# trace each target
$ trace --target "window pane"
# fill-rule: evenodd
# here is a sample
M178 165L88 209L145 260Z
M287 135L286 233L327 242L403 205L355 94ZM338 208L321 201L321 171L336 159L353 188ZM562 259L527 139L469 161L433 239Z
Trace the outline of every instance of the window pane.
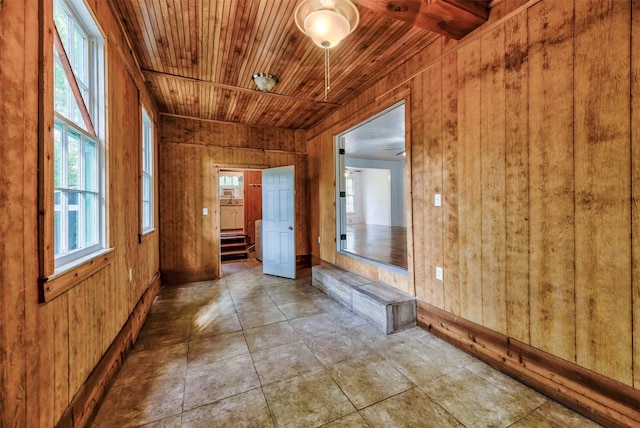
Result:
M85 145L85 149L84 156L85 160L84 164L85 176L85 184L84 189L89 191L98 192L98 181L97 179L98 163L96 143L90 140L86 140Z
M143 229L147 229L151 227L151 213L150 206L151 206L150 202L144 200L143 205Z
M68 233L67 237L68 241L68 251L72 251L80 247L79 237L80 231L79 203L79 194L76 192L67 192L68 210Z
M97 195L86 193L88 194L84 194L85 204L85 245L87 246L95 244L99 242L99 236L98 232L99 228L99 223L98 200Z
M59 1L54 1L54 22L57 29L63 42L63 46L67 49L68 32L68 16L64 9Z
M150 177L147 173L143 174L143 194L142 192L143 201L150 201L151 199L151 194Z
M70 131L68 132L67 163L67 188L80 188L79 174L80 170L80 136L74 132Z
M61 209L62 211L61 200L61 192L57 191L58 192L54 192L54 253L56 256L62 253L62 238L63 234L62 227L62 216Z
M54 187L62 187L62 126L58 123L56 123L54 129Z
M68 96L70 95L70 91L64 70L59 62L55 60L54 71L54 110L66 117L68 117L67 107L68 103Z
M87 42L85 37L82 33L77 26L74 26L73 39L73 62L72 60L74 75L75 73L77 79L86 85L87 78L86 80L85 60L86 56L85 54L86 46Z

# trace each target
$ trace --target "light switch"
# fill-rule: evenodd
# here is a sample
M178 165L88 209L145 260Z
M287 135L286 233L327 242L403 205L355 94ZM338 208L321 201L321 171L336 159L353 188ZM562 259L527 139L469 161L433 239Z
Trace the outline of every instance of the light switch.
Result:
M206 216L208 215L208 208L203 208L203 215Z
M441 267L436 267L436 279L442 281L443 279L443 268Z
M434 204L436 207L440 207L442 204L442 199L441 194L435 194L434 203Z

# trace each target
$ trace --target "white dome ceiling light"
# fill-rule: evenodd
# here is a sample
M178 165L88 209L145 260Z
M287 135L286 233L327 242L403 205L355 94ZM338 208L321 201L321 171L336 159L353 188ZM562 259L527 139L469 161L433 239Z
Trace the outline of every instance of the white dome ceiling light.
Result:
M329 49L336 46L357 27L359 20L359 14L355 5L350 0L303 0L297 7L295 11L295 20L298 28L318 46L324 49L325 57L325 92L324 101L327 102L330 85L329 60Z

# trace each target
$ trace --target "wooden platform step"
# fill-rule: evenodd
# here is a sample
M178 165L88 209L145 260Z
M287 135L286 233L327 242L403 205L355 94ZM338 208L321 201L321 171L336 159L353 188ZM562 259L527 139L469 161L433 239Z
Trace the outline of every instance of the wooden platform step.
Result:
M241 232L222 232L220 242L221 260L223 261L248 258L247 241L247 235Z
M383 333L388 334L416 326L417 320L416 298L378 281L373 281L337 266L330 264L324 264L312 267L312 284L342 304L365 318Z

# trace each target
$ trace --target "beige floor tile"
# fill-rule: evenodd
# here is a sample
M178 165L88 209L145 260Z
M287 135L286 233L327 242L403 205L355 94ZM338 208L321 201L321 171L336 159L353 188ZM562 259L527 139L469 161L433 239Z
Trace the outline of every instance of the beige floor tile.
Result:
M144 379L134 382L125 382L119 386L114 384L102 405L92 427L97 428L120 428L137 426L167 418L181 413L182 409L185 380L184 373L173 373L166 375Z
M256 299L262 299L269 298L269 296L261 286L257 285L254 287L249 287L237 288L229 287L229 290L234 301Z
M271 309L275 308L276 306L272 300L268 295L266 296L255 297L249 298L233 300L238 313L253 313Z
M372 354L374 352L369 348L351 332L345 330L341 330L321 336L304 338L305 342L323 365L330 366L346 360L361 357Z
M337 322L339 322L342 327L347 329L351 329L368 324L368 321L363 317L359 315L342 305L334 301L333 300L333 304L326 303L320 306L328 313L332 315ZM318 301L315 298L314 301ZM338 305L339 307L333 306Z
M197 309L194 313L194 320L214 319L217 316L233 314L236 310L233 299L227 297L226 299L217 301L215 300L196 305L193 306Z
M218 361L213 363L187 368L186 383L184 394L184 409L190 409L248 391L260 386L259 380L252 361L250 355L242 355Z
M461 368L473 361L468 359L461 360L453 358L449 359L439 350L431 346L420 341L412 341L393 346L379 351L380 355L384 358L399 371L417 385L421 385L431 381L441 376Z
M521 398L510 390L497 385L479 376L465 368L462 368L426 384L419 386L425 393L467 427L504 427L509 426L537 408L546 401L541 396L530 399Z
M146 424L140 428L181 428L182 415L180 414L168 418Z
M189 367L193 366L212 363L219 360L250 353L243 334L242 331L200 338L193 340L189 343L188 360Z
M555 402L548 401L533 412L511 426L511 428L590 428L600 427L600 425L566 408Z
M358 335L361 339L364 342L371 348L377 350L382 350L398 344L405 343L411 339L403 332L399 332L387 335L378 330L372 325L366 322L351 329L351 331Z
M187 342L175 345L155 349L129 353L126 358L122 367L117 375L117 382L136 382L142 379L180 373L183 375L186 369L188 346Z
M274 426L262 390L258 388L217 402L187 411L183 415L182 424L182 428L244 428L265 428Z
M305 300L282 304L278 304L278 306L281 311L289 320L321 313L323 312L321 308L317 306L313 300L309 299L310 300Z
M252 353L252 357L261 382L263 386L271 383L280 381L315 370L321 369L322 365L303 342L299 341L270 348Z
M443 428L448 427L464 427L456 419L445 410L430 399L421 390L414 388L368 407L360 411L360 413L366 422L373 428L381 428L392 427L396 428L433 427Z
M260 350L265 349L300 340L300 336L287 321L284 322L276 323L249 329L244 331L245 337L250 351L253 352Z
M144 350L155 349L187 342L191 333L191 325L189 320L177 322L167 321L165 325L158 324L158 327L149 327L145 326L140 333L133 348L135 351Z
M360 415L359 413L355 412L324 425L322 425L322 428L369 428L369 426Z
M194 318L193 323L191 338L210 336L234 332L243 330L237 315L238 314L233 313L229 314L207 314L206 316Z
M376 354L370 356L352 359L332 366L328 368L331 375L336 382L355 406L360 409L416 386L388 363Z
M354 407L326 371L319 370L276 383L264 387L264 392L268 403L278 427L317 427L327 422L356 411Z
M337 331L342 330L341 325L330 315L326 313L320 313L318 314L297 318L290 321L290 323L296 331L298 331L303 337L309 337L318 336Z
M249 329L265 325L286 321L286 317L282 313L276 306L272 304L272 307L259 310L255 312L239 312L238 315L243 329Z
M541 405L547 401L547 397L541 394L509 376L497 370L481 361L476 360L471 364L466 366L467 369L482 378L498 386L511 392L513 396L518 398L523 401L529 401Z

